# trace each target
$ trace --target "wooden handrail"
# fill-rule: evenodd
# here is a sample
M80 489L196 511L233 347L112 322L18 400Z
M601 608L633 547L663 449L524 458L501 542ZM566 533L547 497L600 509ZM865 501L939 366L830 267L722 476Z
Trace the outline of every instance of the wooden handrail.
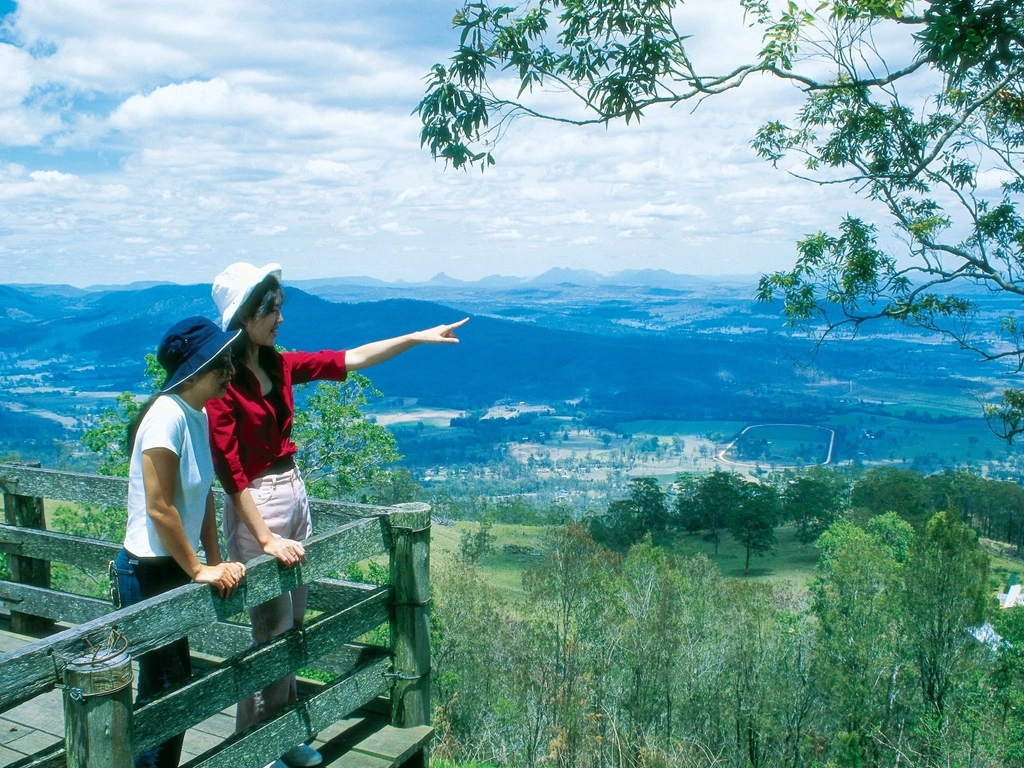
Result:
M53 654L72 658L99 644L115 629L130 639L129 652L134 656L164 645L216 621L225 619L304 584L345 569L352 564L385 552L381 522L375 518L350 523L337 530L306 540L307 563L293 568L283 568L273 557L265 556L250 561L243 586L227 599L220 598L209 585L189 584L35 642L0 656L0 711L54 688Z
M56 561L84 569L105 571L108 563L115 558L122 545L106 541L54 532L23 528L17 526L0 524L0 552L21 556Z
M128 490L128 478L111 477L46 469L10 463L0 463L0 491L21 496L36 497L85 504L124 508ZM310 508L315 528L334 527L347 521L388 513L391 507L310 498ZM222 512L225 496L223 489L214 488L215 503L218 513Z
M430 516L428 504L412 504L381 507L310 499L317 533L305 541L306 564L286 569L268 555L249 561L244 582L231 598L221 599L209 585L189 584L116 612L107 601L60 592L39 584L0 581L0 600L28 619L72 621L78 625L0 656L0 713L53 688L57 682L55 659L76 657L117 629L128 641L128 651L133 657L187 635L195 646L228 660L135 711L135 754L194 725L294 669L330 659L332 672L341 676L316 695L192 761L193 768L265 764L292 745L311 736L381 694L392 691L392 724L409 727L429 719L429 604L427 582ZM127 494L127 480L0 463L0 487L6 498L41 506L42 498L122 507ZM0 524L0 551L21 562L61 562L95 572L104 568L120 549L119 544L24 527ZM256 648L248 648L248 629L224 620L302 585L309 585L309 608L324 612L314 620ZM391 585L381 587L332 579L356 563L389 552ZM353 640L389 620L392 649L353 644ZM18 764L38 768L64 766L65 752L57 745Z

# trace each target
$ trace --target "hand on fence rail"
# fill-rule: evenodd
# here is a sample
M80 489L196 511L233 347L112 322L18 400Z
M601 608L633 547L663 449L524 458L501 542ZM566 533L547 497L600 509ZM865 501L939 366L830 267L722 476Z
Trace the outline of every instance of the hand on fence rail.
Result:
M274 557L284 565L290 567L306 562L305 550L301 542L286 538L276 537L263 546L264 553Z
M199 573L193 578L194 582L209 584L214 587L222 598L230 597L237 587L245 573L245 565L238 562L224 562L217 565L201 565Z

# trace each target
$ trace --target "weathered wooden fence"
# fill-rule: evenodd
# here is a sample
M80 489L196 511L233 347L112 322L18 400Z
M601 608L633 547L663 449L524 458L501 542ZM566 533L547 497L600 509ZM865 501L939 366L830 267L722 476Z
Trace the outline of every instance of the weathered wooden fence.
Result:
M188 635L193 649L225 660L135 711L132 742L137 754L198 723L288 673L303 667L325 668L338 678L291 708L191 761L190 768L258 768L378 697L391 692L391 724L403 728L429 725L430 669L428 589L430 508L423 504L378 507L311 500L315 534L305 542L307 563L286 569L267 556L249 562L244 582L231 598L222 599L207 585L190 584L116 612L108 601L52 590L49 581L49 563L54 560L89 570L106 570L120 545L45 531L42 499L123 507L128 488L125 479L59 472L13 464L0 464L6 525L0 525L0 551L6 553L11 581L0 581L0 602L9 605L14 632L33 633L56 621L77 625L0 656L0 713L56 687L55 659L76 657L106 639L114 628L128 640L128 651L133 657ZM305 583L310 587L309 608L321 612L314 620L261 646L249 649L249 629L226 619ZM388 553L390 585L359 584L330 578L358 561ZM66 765L63 743L18 764L40 768ZM352 642L356 638L389 621L391 649ZM408 763L423 763L425 753L420 748Z

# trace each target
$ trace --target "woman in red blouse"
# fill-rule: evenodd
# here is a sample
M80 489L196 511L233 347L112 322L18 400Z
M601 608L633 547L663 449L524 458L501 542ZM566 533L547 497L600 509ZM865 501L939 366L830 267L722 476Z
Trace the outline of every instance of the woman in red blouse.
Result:
M207 404L215 469L227 495L223 520L229 556L242 562L263 554L272 555L288 567L304 561L305 555L301 541L313 532L305 489L293 459L297 449L290 437L294 412L292 385L318 380L344 381L347 371L372 367L420 344L458 344L455 331L469 319L368 344L346 351L276 352L274 344L282 317L281 267L272 263L261 268L241 262L229 266L213 282L213 297L221 314L222 328L242 328L248 337L242 363L224 398ZM306 605L306 587L301 587L250 610L254 646L263 643L302 623ZM235 727L238 733L296 700L295 675L289 675L239 703ZM312 766L321 763L320 754L303 743L282 756L291 766Z

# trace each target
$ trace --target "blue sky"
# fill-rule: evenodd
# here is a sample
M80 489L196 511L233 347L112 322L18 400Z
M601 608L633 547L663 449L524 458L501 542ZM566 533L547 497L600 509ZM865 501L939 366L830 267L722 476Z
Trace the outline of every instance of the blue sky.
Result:
M206 282L233 260L283 263L286 279L350 275L422 281L441 271L464 280L497 274L530 276L557 266L609 272L653 267L694 274L758 273L790 265L796 238L833 225L844 212L864 205L840 188L817 189L757 160L748 144L759 122L792 111L799 94L768 80L707 104L692 114L681 109L652 112L640 127L578 128L518 121L498 151L499 164L485 173L447 170L419 148L416 107L429 66L448 57L457 38L449 25L457 4L448 0L309 2L286 4L264 0L29 0L20 4L0 0L0 232L2 282L126 283L138 280ZM691 51L709 66L723 68L756 52L760 38L745 26L737 2L693 0L681 12L678 26L694 35Z

